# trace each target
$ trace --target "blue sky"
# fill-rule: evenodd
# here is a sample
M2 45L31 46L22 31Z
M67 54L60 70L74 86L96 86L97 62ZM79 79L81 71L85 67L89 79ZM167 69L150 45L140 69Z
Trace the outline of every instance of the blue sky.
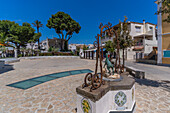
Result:
M44 27L40 29L42 36L39 40L43 40L47 38L58 37L54 30L46 27L47 21L51 16L53 14L57 13L58 11L62 11L69 14L70 16L80 24L82 28L79 34L74 34L72 38L70 39L69 43L78 43L87 44L91 43L95 40L95 36L99 33L99 29L98 27L101 22L104 24L110 22L114 25L118 23L120 18L123 22L124 16L128 16L128 21L142 22L144 18L147 22L157 24L157 16L153 14L156 12L157 8L156 4L153 2L156 0L0 0L1 4L0 11L0 20L9 20L14 21L17 23L21 24L24 22L33 23L34 21L38 19L39 20L43 23Z

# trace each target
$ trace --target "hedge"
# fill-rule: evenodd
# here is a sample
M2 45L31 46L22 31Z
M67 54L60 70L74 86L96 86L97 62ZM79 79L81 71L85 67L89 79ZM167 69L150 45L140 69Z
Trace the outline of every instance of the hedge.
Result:
M66 52L50 52L46 53L40 53L39 56L72 56L73 54L69 52L70 53Z

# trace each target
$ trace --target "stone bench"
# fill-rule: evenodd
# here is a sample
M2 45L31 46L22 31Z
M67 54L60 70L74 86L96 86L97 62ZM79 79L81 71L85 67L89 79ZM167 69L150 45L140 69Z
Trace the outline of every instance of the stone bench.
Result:
M5 65L5 61L1 60L0 61L0 69L3 69Z
M126 70L126 72L130 72L128 73L136 78L143 79L145 79L145 72L144 71L133 67L127 66L125 66Z

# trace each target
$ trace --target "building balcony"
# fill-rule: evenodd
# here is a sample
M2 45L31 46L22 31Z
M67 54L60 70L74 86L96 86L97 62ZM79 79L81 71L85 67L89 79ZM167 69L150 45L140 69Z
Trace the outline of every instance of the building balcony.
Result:
M145 33L147 35L153 35L153 30L150 30Z
M138 42L133 46L143 46L143 42Z

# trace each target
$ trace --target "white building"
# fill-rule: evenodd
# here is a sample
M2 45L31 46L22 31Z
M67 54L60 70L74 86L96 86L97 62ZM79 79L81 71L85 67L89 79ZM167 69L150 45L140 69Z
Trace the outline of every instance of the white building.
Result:
M48 52L49 47L48 44L48 38L45 40L41 41L40 45L40 49L45 52Z
M36 43L27 43L26 49L30 49L37 50L38 48L38 44Z
M94 49L94 45L93 44L89 44L87 45L89 49Z
M40 49L44 52L48 52L48 51L50 47L53 48L61 50L61 41L62 43L61 39L55 38L51 39L47 38L46 40L41 41L40 45ZM64 41L63 44L64 46Z
M75 49L78 47L82 49L83 49L83 47L84 45L89 49L93 49L94 47L94 45L93 44L69 44L68 49L72 51L72 52L77 50Z
M152 53L153 47L157 47L156 30L156 25L154 24L148 23L148 21L146 24L144 19L143 22L143 23L134 22L130 22L129 20L128 25L128 29L130 33L130 35L132 38L136 43L136 45L132 47L127 49L126 55L128 59L135 59L136 51L138 51L142 52L147 55L147 53L148 55L151 51ZM107 37L107 35L105 35L105 37L101 39L102 44L103 44L108 41L113 41L113 37ZM118 27L118 25L115 25L114 28L117 29Z
M68 49L72 51L73 52L75 52L77 47L75 44L69 44Z

